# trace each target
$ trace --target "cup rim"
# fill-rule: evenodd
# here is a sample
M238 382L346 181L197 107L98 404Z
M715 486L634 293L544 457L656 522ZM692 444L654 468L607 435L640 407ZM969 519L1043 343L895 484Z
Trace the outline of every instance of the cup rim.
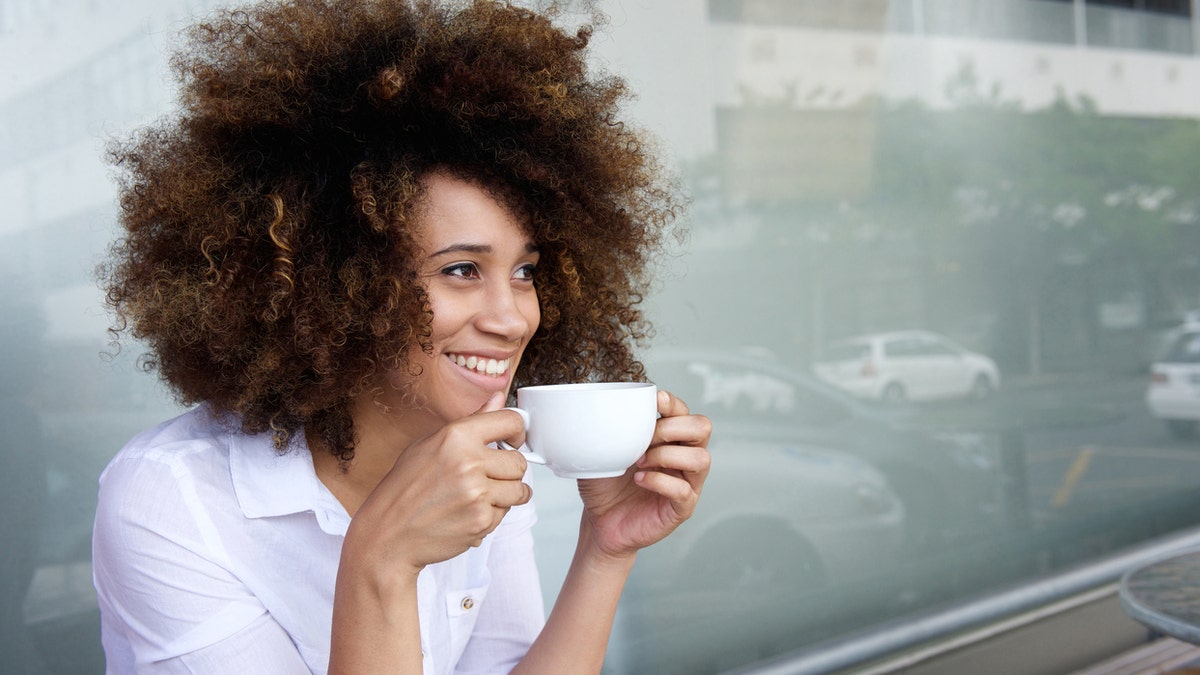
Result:
M644 389L655 387L654 383L644 382L585 382L583 383L562 383L526 386L518 388L516 392L526 391L531 392L548 391L571 392L589 392L618 391Z

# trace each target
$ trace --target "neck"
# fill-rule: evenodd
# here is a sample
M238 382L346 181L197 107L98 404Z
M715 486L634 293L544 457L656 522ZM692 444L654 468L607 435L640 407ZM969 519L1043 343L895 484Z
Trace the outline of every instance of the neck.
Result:
M351 517L390 471L400 455L418 437L401 426L398 416L387 414L370 399L352 402L350 412L354 425L355 444L353 458L347 462L341 461L330 452L326 443L307 431L306 438L313 457L314 468L318 478L340 502Z

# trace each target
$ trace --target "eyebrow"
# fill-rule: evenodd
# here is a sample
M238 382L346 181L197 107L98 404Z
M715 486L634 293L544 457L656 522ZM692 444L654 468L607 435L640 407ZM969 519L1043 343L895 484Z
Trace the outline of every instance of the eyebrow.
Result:
M488 254L493 252L492 245L482 244L456 243L446 247L429 255L429 259L452 253L465 253ZM538 252L538 247L531 242L526 245L526 253L532 253Z

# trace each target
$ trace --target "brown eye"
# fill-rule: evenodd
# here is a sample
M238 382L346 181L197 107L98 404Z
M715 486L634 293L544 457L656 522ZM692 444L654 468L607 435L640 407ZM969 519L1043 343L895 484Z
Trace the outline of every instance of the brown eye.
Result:
M457 263L452 265L442 268L441 273L447 276L468 279L473 279L479 277L478 269L474 263Z
M533 281L535 276L536 265L532 264L527 264L518 268L514 275L515 278L526 281Z

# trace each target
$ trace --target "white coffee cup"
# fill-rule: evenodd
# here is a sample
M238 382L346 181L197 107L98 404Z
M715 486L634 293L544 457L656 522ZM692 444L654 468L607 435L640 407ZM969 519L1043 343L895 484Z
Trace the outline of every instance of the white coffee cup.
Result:
M507 409L517 411L523 419L526 432L525 445L518 449L531 462L545 465L558 476L569 478L598 478L622 475L649 447L657 418L657 389L654 384L631 382L606 382L598 383L562 384L522 387L517 390L517 407ZM507 449L516 449L501 440L500 445Z

